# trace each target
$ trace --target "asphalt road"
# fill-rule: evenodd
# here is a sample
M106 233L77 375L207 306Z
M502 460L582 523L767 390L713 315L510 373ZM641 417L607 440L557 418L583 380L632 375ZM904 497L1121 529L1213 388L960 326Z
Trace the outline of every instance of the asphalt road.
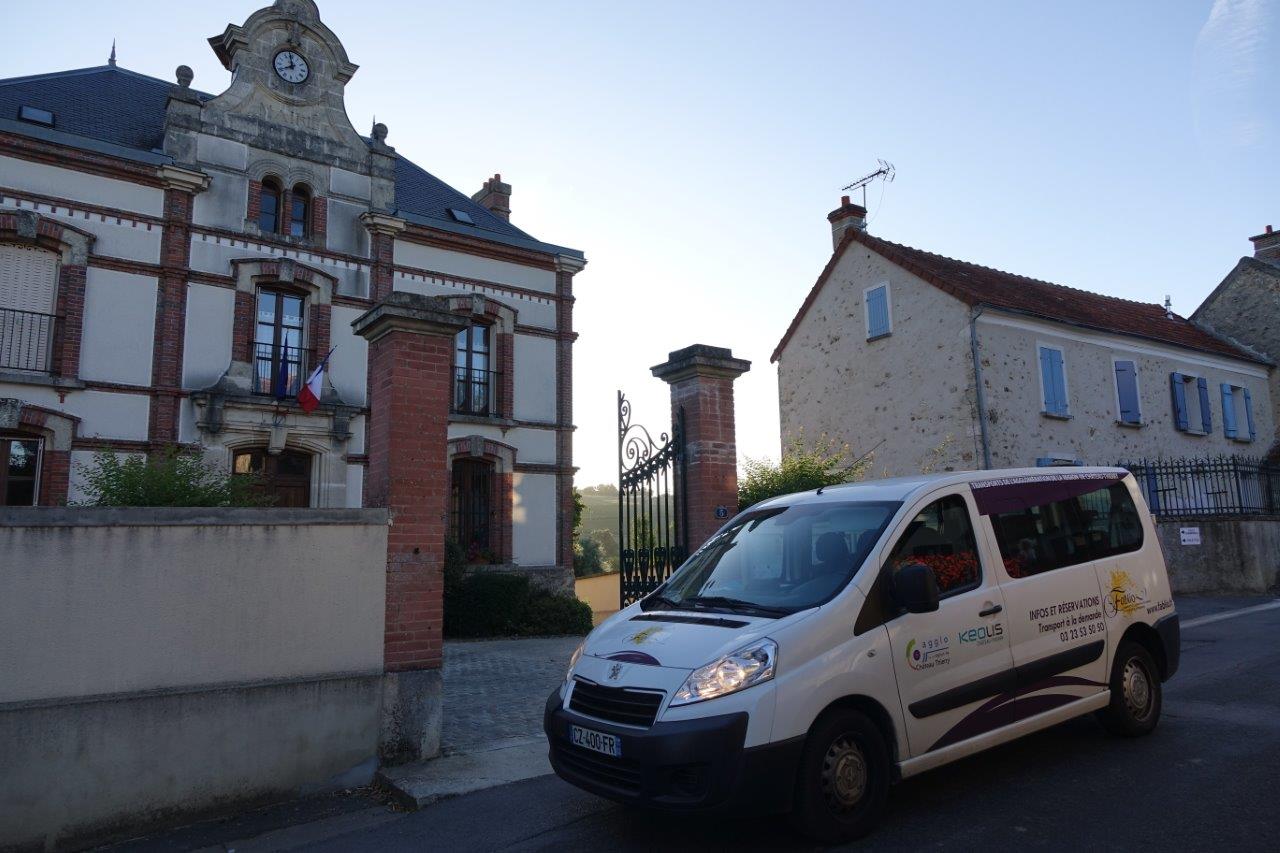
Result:
M871 836L848 848L861 850L1019 848L1062 850L1141 848L1279 850L1280 841L1280 607L1184 628L1182 666L1166 688L1163 720L1154 735L1132 741L1109 737L1090 719L1076 720L912 779L894 789L884 822ZM132 849L301 849L332 851L517 851L701 849L813 849L793 836L785 820L754 815L678 816L633 811L591 796L550 775L445 801L415 813L400 813L361 797L303 802L126 845ZM1179 600L1183 622L1273 600L1215 598Z

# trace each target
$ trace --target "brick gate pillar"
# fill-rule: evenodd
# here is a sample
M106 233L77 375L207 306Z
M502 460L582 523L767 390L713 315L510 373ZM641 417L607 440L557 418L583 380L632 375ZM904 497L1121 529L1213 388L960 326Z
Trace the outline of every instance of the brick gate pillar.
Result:
M683 408L686 482L685 491L688 525L688 546L691 552L708 539L725 521L716 511L722 507L727 518L737 512L736 439L733 394L733 381L751 368L749 361L733 357L729 349L698 344L670 353L668 361L652 368L653 374L670 384L673 424Z
M393 292L352 324L355 331L369 341L366 506L390 509L386 580L383 709L379 751L383 762L394 763L432 757L440 751L443 581L442 574L448 510L447 425L451 396L453 336L465 326L465 319L449 312L444 300L403 292Z

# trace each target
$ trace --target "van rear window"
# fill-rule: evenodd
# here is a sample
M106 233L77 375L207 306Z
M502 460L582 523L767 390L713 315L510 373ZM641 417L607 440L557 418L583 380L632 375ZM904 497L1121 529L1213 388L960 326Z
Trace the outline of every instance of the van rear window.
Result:
M1006 569L1012 578L1023 577L1138 550L1143 545L1143 531L1139 513L1127 488L1121 481L1073 496L990 515Z

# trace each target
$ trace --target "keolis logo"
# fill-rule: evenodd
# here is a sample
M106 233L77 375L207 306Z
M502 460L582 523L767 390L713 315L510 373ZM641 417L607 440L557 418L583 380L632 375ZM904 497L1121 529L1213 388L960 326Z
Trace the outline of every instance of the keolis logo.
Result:
M958 642L962 644L983 644L1003 638L1003 623L997 623L993 625L985 625L974 627L958 632Z

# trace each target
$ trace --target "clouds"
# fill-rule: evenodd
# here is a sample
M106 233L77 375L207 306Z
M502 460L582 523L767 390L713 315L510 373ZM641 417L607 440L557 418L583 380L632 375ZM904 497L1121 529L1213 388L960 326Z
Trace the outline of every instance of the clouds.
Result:
M1197 37L1193 57L1192 102L1197 135L1208 156L1216 157L1229 152L1259 151L1280 141L1277 124L1280 107L1280 3L1275 0L1216 0Z

